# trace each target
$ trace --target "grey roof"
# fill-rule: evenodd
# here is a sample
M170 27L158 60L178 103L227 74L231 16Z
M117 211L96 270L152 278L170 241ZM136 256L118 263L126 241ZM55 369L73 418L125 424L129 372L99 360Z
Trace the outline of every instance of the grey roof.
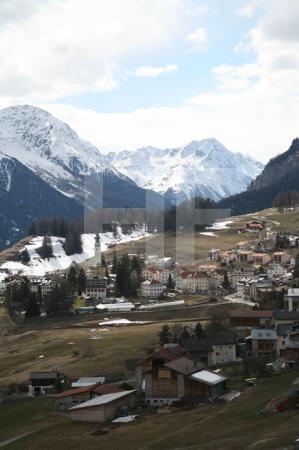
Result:
M197 362L196 363L192 360L188 358L183 356L183 357L177 359L170 362L164 364L164 366L184 375L189 375L203 368L205 366L201 363Z
M202 383L209 385L215 385L220 383L226 380L226 377L220 375L212 371L206 370L201 370L191 375L190 379L191 378Z
M56 371L51 371L47 372L32 372L30 375L29 379L56 379L59 377L59 373Z
M208 339L206 338L201 338L197 339L195 338L189 338L187 339L183 339L182 341L182 345L187 351L191 353L208 352L212 351L212 348L210 343Z
M211 334L208 338L209 342L213 345L222 345L235 344L236 342L236 338L235 333L231 330L225 330L221 331L216 331Z
M135 392L137 391L133 390L132 390L130 391L117 392L115 393L107 394L96 397L90 400L78 405L71 408L68 410L73 410L86 408L98 406L110 403Z
M213 332L209 336L201 338L191 338L182 340L182 345L188 352L193 353L208 352L212 351L212 345L232 345L236 344L236 338L234 332L231 330L221 330Z
M278 324L276 328L277 334L279 336L286 336L288 331L289 331L292 325L292 323L287 323L283 324Z
M299 320L299 312L295 311L288 311L280 310L276 310L273 315L274 319L279 320L291 320L289 321Z
M267 340L272 341L277 339L277 334L275 329L266 329L268 328L262 329L256 329L254 327L251 331L251 339L254 340Z

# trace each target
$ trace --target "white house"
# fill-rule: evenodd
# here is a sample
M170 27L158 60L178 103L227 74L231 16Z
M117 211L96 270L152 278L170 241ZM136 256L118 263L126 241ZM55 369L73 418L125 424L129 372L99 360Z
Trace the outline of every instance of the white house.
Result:
M147 297L156 298L163 294L165 290L165 286L161 283L159 281L153 280L148 280L141 283L141 296L143 297Z
M288 311L299 311L299 288L289 288L288 291L287 295L284 296L284 309Z
M107 297L107 285L108 281L106 277L94 277L92 278L87 278L86 281L86 296L92 298L96 300L103 299Z

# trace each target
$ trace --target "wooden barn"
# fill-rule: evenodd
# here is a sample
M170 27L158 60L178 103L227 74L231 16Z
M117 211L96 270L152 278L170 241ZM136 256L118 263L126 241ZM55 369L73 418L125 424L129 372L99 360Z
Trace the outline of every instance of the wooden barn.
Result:
M113 420L117 415L120 408L133 406L136 398L136 390L126 391L103 395L94 398L86 402L80 404L69 409L73 421L92 422L96 422L100 423Z

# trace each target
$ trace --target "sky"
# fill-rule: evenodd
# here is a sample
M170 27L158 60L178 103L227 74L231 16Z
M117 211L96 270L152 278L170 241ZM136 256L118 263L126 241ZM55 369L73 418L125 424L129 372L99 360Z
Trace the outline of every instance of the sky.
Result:
M148 146L165 148L182 146L190 141L213 137L222 142L228 149L248 154L262 162L286 150L299 132L299 0L42 0L0 0L0 108L16 104L31 104L44 108L74 128L80 136L95 144L104 153Z

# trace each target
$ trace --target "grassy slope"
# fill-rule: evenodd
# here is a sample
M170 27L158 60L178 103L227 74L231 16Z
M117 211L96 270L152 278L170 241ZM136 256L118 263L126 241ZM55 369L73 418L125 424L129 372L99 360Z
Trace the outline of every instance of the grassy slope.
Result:
M55 321L33 321L25 326L18 328L14 335L0 337L0 385L5 386L13 383L27 381L30 371L56 369L64 372L73 378L86 375L94 375L102 373L112 377L123 376L125 368L124 360L142 357L148 348L157 345L158 341L157 333L161 327L161 323L168 322L168 323L209 318L214 311L225 312L237 306L227 304L177 309L172 311L161 311L136 314L132 313L122 314L117 314L117 317L124 317L134 320L143 320L160 321L152 324L110 329L112 331L100 331L97 326L98 322L103 320L103 315L96 319L92 316L85 318L85 322L75 316L56 327ZM89 339L93 336L101 336L102 339ZM94 328L97 332L91 332ZM38 358L41 354L44 358Z
M44 413L49 415L49 428L31 435L7 446L7 450L32 450L47 449L64 450L68 449L79 450L87 448L91 450L185 450L212 450L220 448L224 450L244 449L269 450L281 449L286 446L290 446L298 435L298 411L292 411L281 414L267 415L261 413L267 402L280 393L288 390L294 377L294 373L260 380L257 387L246 393L238 400L227 406L216 404L203 408L180 412L170 416L159 416L155 415L147 416L134 423L118 427L106 426L109 434L90 434L96 429L96 425L80 424L73 424L66 418L61 418L61 423L53 426L53 419L49 414L48 405ZM16 413L17 425L13 427L11 422L7 421L11 433L19 434L18 411L11 406L1 405L0 410L0 423L7 412L12 419ZM32 409L29 402L28 413Z

